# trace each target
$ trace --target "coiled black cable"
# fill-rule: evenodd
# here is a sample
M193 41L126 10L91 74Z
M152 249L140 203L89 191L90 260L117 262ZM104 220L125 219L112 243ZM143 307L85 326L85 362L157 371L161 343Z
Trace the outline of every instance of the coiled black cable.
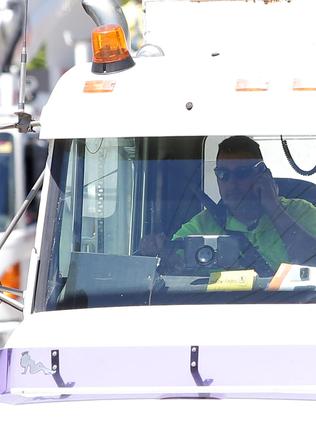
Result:
M284 152L287 159L292 168L299 174L305 176L310 176L316 173L316 165L310 170L304 170L299 167L295 162L292 156L286 141L285 138L284 140L282 134L281 137L281 141Z

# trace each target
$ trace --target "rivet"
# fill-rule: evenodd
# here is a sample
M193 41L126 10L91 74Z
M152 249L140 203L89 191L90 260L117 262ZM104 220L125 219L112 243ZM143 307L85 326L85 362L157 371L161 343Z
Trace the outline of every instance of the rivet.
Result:
M191 102L187 102L186 105L186 109L190 111L190 109L191 111L193 107L193 103Z

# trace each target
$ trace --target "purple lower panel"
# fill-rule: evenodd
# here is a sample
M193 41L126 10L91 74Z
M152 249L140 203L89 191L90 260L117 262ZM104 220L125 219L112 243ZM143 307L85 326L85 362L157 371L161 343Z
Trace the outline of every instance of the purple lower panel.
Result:
M1 349L0 352L0 395L1 395L7 392L8 373L9 359L10 350L8 349Z
M190 346L166 347L151 347L62 348L58 349L37 348L4 350L0 351L0 401L11 403L41 402L67 400L150 398L177 397L189 397L183 388L196 388L198 376L192 372L192 362L195 357ZM194 366L202 381L213 379L204 383L209 385L208 394L214 386L214 394L205 396L203 386L197 388L197 393L189 396L218 398L227 397L246 397L302 399L315 399L316 393L307 391L305 395L296 391L307 386L316 386L315 346L201 346ZM287 393L269 393L268 386L294 387ZM242 386L253 387L259 393L236 393L237 388ZM217 387L225 387L227 391L223 396L216 392ZM175 392L163 392L171 389ZM91 389L86 393L82 390ZM113 387L115 392L110 392Z
M169 387L196 386L190 371L190 347L123 347L87 348L68 348L56 349L38 348L3 350L0 370L4 373L0 397L1 402L13 403L42 402L61 400L77 400L81 398L88 399L138 398L143 397L161 397L161 394L150 393L150 387ZM127 394L116 393L111 395L110 388L128 388L131 392ZM93 388L97 393L81 394L80 388ZM147 389L145 393L140 395L137 389ZM106 394L102 393L102 389L107 389ZM7 358L10 352L11 358ZM51 391L53 396L49 396Z
M87 348L64 348L55 350L42 348L32 349L12 349L11 365L9 371L8 384L10 388L30 388L73 387L100 387L104 388L115 387L139 387L190 386L195 384L190 372L190 347L123 347Z

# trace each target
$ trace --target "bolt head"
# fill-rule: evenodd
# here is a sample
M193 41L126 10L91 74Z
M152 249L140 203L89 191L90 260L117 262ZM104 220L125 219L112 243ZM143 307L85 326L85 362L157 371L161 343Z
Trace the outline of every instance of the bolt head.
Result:
M190 109L191 111L193 107L193 103L191 102L187 102L186 105L186 109L190 111Z

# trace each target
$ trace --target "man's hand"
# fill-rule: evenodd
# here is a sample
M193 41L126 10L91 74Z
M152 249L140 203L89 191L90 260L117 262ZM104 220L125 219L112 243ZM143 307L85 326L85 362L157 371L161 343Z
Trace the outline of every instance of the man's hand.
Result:
M161 252L163 249L165 242L167 238L165 234L163 233L160 233L156 234L150 234L145 236L141 239L140 248L140 254L144 256L159 256Z
M144 256L158 256L161 258L160 267L160 273L181 273L184 267L184 263L182 258L176 252L175 242L169 241L164 233L159 233L157 234L151 234L147 235L141 240L140 249L140 254Z
M278 194L278 188L273 178L270 170L266 168L266 171L258 176L255 181L253 188L256 195L258 195L260 203L263 209L269 216L273 216L276 212L280 210L280 200Z

